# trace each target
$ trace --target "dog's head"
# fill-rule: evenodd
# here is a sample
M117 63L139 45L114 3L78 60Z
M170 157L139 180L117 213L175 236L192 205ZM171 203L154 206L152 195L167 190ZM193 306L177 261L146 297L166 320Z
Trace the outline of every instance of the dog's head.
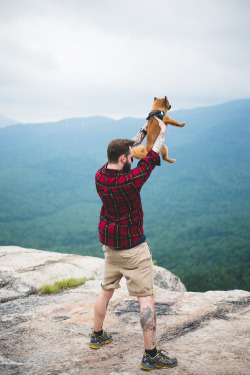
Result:
M152 110L158 110L162 111L166 114L167 111L171 109L171 105L170 105L168 100L166 96L164 98L160 99L155 97L153 105Z

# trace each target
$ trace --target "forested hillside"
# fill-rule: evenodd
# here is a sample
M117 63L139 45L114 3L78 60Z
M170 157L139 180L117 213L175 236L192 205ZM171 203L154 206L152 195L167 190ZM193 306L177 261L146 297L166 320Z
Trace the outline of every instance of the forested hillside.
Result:
M166 143L169 149L169 156L176 159L176 163L170 164L163 162L154 171L142 190L142 198L144 210L144 228L153 253L153 257L159 265L165 267L179 276L188 289L194 291L203 291L215 289L241 289L250 290L250 200L249 196L250 176L249 162L250 158L249 146L250 134L250 100L240 100L216 106L170 112L169 115L179 121L186 121L185 128L167 127ZM100 208L100 202L95 190L94 177L96 170L106 162L106 148L109 141L114 138L132 138L145 121L144 119L127 118L117 121L103 117L64 120L56 123L14 125L0 129L0 198L1 202L0 219L0 245L15 245L45 250L103 257L98 238L97 227Z

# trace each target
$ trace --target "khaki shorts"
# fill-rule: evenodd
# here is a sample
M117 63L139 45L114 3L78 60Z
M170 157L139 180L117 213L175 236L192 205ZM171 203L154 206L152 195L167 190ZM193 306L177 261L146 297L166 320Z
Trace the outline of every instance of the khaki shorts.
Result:
M113 250L115 249L104 244L103 249L105 253L105 260L104 277L102 285L103 290L117 289L121 287L119 283L123 275L126 279L127 287L130 296L148 296L153 295L153 291L154 277L153 270L152 255L147 242L143 242L143 243L131 249L125 250Z

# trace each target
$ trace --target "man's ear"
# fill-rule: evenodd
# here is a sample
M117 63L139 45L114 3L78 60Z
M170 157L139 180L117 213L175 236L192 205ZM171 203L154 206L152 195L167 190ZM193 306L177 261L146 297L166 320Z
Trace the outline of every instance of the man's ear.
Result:
M126 161L126 155L124 154L120 156L119 160L123 163L127 162Z

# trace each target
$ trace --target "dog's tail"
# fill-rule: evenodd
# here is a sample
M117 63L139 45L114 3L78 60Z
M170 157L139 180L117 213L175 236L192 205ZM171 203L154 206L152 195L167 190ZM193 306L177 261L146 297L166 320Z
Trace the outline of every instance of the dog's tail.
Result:
M140 160L141 159L145 157L146 157L147 153L146 148L144 146L140 145L133 147L132 149L134 159L135 158Z

